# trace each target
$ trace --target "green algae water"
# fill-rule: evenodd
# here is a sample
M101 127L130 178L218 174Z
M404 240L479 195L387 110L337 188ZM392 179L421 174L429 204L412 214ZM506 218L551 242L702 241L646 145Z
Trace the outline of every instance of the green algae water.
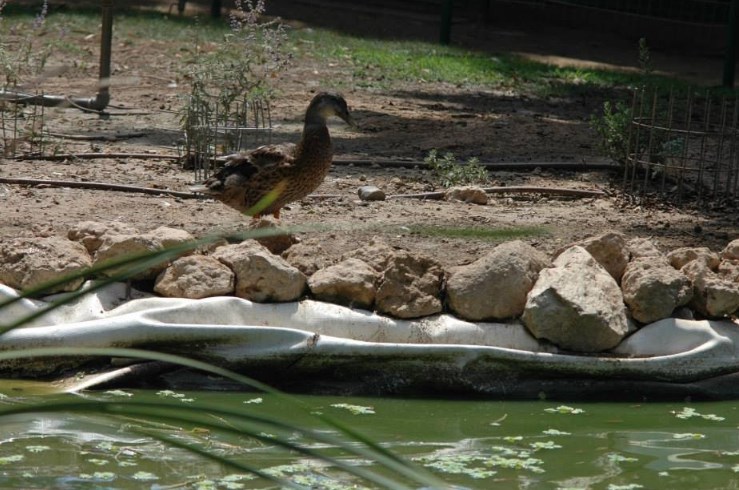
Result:
M534 402L298 396L309 410L302 413L275 396L249 393L192 392L116 390L81 395L110 400L163 400L195 406L202 402L283 418L303 427L319 427L311 413L322 413L356 429L387 448L425 468L454 488L471 489L509 488L544 489L736 489L739 478L739 415L735 402L686 403L566 403L543 401ZM308 488L323 489L379 488L330 466L265 442L237 436L217 434L197 426L147 420L134 416L110 417L94 414L32 413L4 417L0 426L0 488L123 489L160 489L177 488L210 489L279 488L277 484L229 468L161 441L153 433L200 446L219 455L244 462ZM344 455L341 450L293 435L292 440L372 469L374 462ZM31 396L2 398L3 406L26 404L35 399ZM70 400L76 396L48 397L43 400ZM144 426L150 435L136 431Z

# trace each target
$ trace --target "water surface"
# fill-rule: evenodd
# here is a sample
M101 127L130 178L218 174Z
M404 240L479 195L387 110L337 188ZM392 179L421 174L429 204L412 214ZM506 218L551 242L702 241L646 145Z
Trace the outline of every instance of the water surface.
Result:
M281 417L301 427L312 427L331 434L310 412L325 414L356 429L459 488L594 489L737 489L739 480L739 416L734 402L687 403L581 403L373 398L298 396L309 409L304 413L274 396L248 393L113 391L84 394L91 398L124 402L131 399L163 401L191 406L206 403L254 414ZM219 455L233 458L312 488L377 488L359 479L295 453L284 451L267 442L218 433L194 424L155 422L134 416L112 418L96 414L46 413L5 417L0 433L0 488L67 488L71 489L186 488L278 488L272 483L225 467L136 431L142 429L206 448ZM371 468L373 462L344 454L341 450L292 433L291 440ZM4 407L30 403L40 399L34 395L3 398ZM76 397L46 397L42 400L77 399Z

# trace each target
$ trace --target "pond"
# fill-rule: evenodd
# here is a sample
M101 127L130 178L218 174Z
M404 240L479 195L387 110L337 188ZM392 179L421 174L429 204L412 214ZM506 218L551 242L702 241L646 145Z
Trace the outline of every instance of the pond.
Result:
M456 488L615 489L661 488L680 489L734 488L739 473L739 415L734 402L678 403L580 403L459 400L297 396L308 409L303 412L273 394L123 390L92 392L81 395L41 396L10 390L17 394L2 399L4 408L23 405L42 399L44 404L87 399L126 403L130 400L165 402L193 407L203 403L258 415L280 417L301 427L313 427L329 433L313 415L324 414L355 429L427 469ZM70 489L185 488L204 489L279 488L278 484L243 473L162 442L161 436L206 448L212 453L245 462L270 474L285 477L309 489L379 488L299 454L282 450L264 438L260 441L215 432L195 424L149 421L136 414L115 417L64 412L5 416L0 431L0 488L57 488ZM377 467L371 462L293 432L288 439L356 464ZM204 420L221 418L209 414Z

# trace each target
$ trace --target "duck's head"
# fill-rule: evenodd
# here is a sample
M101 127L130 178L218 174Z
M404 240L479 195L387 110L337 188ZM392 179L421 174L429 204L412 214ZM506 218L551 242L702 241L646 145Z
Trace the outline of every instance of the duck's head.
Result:
M342 95L336 93L322 92L314 96L308 108L306 115L306 120L311 120L318 117L324 121L332 116L336 116L342 119L348 124L353 126L354 122L351 116L346 102Z

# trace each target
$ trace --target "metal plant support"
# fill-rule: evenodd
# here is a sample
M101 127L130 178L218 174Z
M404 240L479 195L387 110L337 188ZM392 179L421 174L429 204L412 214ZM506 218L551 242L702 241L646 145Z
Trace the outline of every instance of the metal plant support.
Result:
M713 96L707 92L699 93L691 90L680 93L673 91L665 93L655 89L643 88L634 93L627 145L628 149L623 182L626 192L646 194L657 192L672 197L678 201L693 200L700 202L739 198L739 138L738 131L739 101L737 96Z
M269 101L244 97L236 101L224 101L216 97L191 97L185 120L185 164L194 171L195 182L205 180L213 171L220 157L253 148L261 144L270 143L272 127Z
M46 141L44 134L44 106L28 106L16 104L4 104L0 103L0 157L12 158L21 154L28 155L39 155L43 154Z

